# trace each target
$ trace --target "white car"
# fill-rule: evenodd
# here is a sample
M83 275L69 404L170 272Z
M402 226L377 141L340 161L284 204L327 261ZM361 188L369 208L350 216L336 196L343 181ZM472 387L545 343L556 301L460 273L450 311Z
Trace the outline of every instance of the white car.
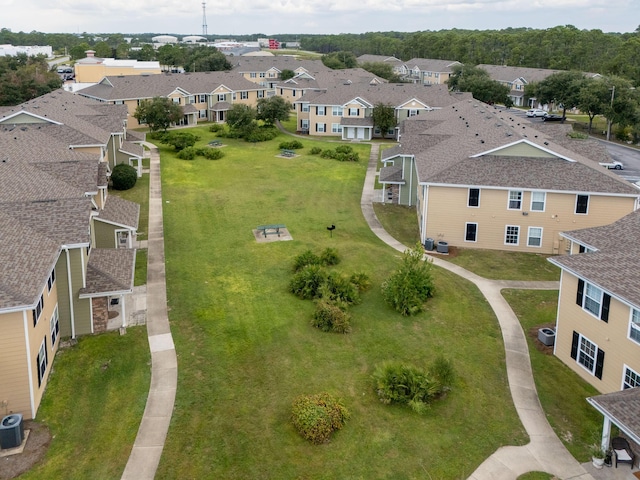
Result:
M609 169L622 170L624 167L623 163L619 161L613 160L610 162L600 162L599 164L604 167Z
M526 116L529 117L543 117L547 114L546 113L544 110L540 109L531 109L526 112Z

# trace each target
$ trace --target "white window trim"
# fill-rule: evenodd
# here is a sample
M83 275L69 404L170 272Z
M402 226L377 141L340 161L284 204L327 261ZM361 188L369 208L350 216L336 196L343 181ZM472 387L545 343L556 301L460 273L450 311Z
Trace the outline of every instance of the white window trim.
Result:
M624 390L626 382L625 381L627 370L628 370L640 378L640 373L637 372L626 364L623 364L622 379L621 386L621 390ZM640 386L640 383L639 385L636 386ZM632 388L634 387L629 387Z
M585 336L579 333L578 344L576 359L575 359L577 364L592 375L595 375L596 366L599 348L597 344ZM580 362L580 355L582 351L581 346L582 348L582 342L583 338L585 340L595 347L594 355L593 360L593 366L591 370L584 365L584 364Z
M332 115L335 116L342 117L344 112L342 107L337 106L333 106L332 109Z
M627 338L633 342L637 344L640 344L640 322L636 324L637 323L633 322L633 318L634 312L638 313L639 320L640 318L640 310L633 308L630 309L629 327L627 331ZM632 328L638 332L639 339L634 339L631 335ZM634 325L638 325L635 328Z
M340 123L332 123L332 133L341 133L342 131L342 127Z
M316 125L316 132L321 133L326 133L326 124L321 122L317 122ZM321 127L322 129L319 128Z
M574 208L574 214L579 215L587 215L589 212L590 203L591 203L590 195L586 194L576 194L576 196ZM582 213L578 213L577 210L578 202L578 198L581 196L587 197L587 207L586 212Z
M324 106L317 106L317 111L316 115L319 116L326 116L326 107Z
M593 316L599 320L601 316L602 312L603 299L604 295L604 291L600 288L586 281L585 280L584 285L582 304L582 309ZM589 287L595 288L600 291L600 298L597 300L591 297L587 296L587 291ZM586 308L587 298L599 304L598 305L598 312L594 313L590 310Z
M504 245L509 246L519 246L520 234L520 226L518 225L506 225L505 228L504 241ZM515 243L511 243L507 242L507 235L508 230L511 226L511 228L516 228L518 229L517 238L517 242Z
M464 241L468 243L477 243L478 231L478 223L476 222L466 222L465 225L464 237ZM467 231L468 225L474 225L476 226L475 235L475 239L473 240L467 240Z
M510 210L515 210L519 211L522 210L523 196L523 191L521 190L509 190L508 192L508 196L507 209ZM511 195L513 193L518 193L520 194L520 198L519 200L520 204L518 208L512 208L511 205L511 200L512 202ZM515 201L517 200L512 200Z
M539 192L535 191L531 193L530 209L531 211L540 212L545 212L546 208L546 192ZM534 194L542 194L543 196L542 204L543 208L541 210L537 210L533 208L534 200Z
M59 337L59 317L58 306L56 303L52 316L50 320L50 327L51 339L52 349L55 345L55 343Z
M470 208L480 208L481 196L481 190L478 188L468 188L467 203L467 207ZM476 206L470 205L470 192L472 189L477 190L478 190L478 205Z
M528 226L527 239L527 246L530 247L537 248L541 248L542 246L543 232L543 227L530 226L529 228ZM538 229L540 230L540 234L539 239L540 239L540 244L538 245L531 245L530 242L531 237L532 239L531 233L532 229ZM538 238L539 237L532 237L534 238Z

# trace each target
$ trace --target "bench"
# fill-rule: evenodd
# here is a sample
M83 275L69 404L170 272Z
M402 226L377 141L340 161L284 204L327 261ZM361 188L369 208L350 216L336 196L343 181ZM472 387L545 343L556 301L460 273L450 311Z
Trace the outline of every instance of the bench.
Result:
M212 147L217 147L222 146L222 142L219 140L213 140L209 142L208 145Z
M296 153L294 150L286 149L282 149L281 154L283 156L288 157L292 157L296 155Z
M268 234L277 234L279 238L280 236L280 230L286 228L286 226L282 224L275 224L271 225L263 225L256 227L257 230L261 232L266 238Z

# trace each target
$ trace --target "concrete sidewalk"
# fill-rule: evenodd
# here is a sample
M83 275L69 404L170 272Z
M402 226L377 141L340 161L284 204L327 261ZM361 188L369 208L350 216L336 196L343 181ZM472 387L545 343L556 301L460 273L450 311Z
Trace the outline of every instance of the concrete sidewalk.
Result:
M549 424L539 402L531 368L528 348L525 335L517 318L509 305L500 293L503 288L541 289L559 289L558 282L520 282L488 280L434 255L428 255L434 264L450 271L474 283L483 294L496 314L502 333L505 346L507 375L514 404L520 419L530 438L530 443L523 446L506 446L500 448L480 465L468 479L473 480L516 480L518 476L531 471L547 472L563 479L593 480L592 476L577 462L564 446ZM396 250L404 252L408 247L397 241L386 232L377 218L373 209L374 186L379 152L379 144L372 144L369 162L361 199L361 210L372 231L383 241Z
M144 143L151 151L149 198L148 255L147 280L147 326L148 338L151 355L151 382L144 414L127 464L121 478L125 480L150 480L154 478L161 457L173 410L177 385L177 359L169 324L167 311L164 254L162 203L160 171L160 160L157 148L152 144Z

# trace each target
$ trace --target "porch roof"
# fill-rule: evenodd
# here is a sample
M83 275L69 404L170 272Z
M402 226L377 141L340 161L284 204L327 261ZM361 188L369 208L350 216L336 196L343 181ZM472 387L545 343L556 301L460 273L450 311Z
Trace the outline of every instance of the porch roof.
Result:
M620 391L587 398L587 400L592 406L606 417L635 442L640 444L640 416L637 415L640 410L640 387L636 387Z
M135 261L136 249L92 249L87 266L86 283L86 287L81 289L79 293L79 298L89 298L131 293L133 288L133 279L135 267Z
M340 122L342 126L360 126L373 128L374 124L373 123L373 117L357 118L349 118L343 117Z
M388 166L380 169L380 173L379 178L380 183L401 184L403 185L407 183L405 181L403 178L403 172L401 166Z

